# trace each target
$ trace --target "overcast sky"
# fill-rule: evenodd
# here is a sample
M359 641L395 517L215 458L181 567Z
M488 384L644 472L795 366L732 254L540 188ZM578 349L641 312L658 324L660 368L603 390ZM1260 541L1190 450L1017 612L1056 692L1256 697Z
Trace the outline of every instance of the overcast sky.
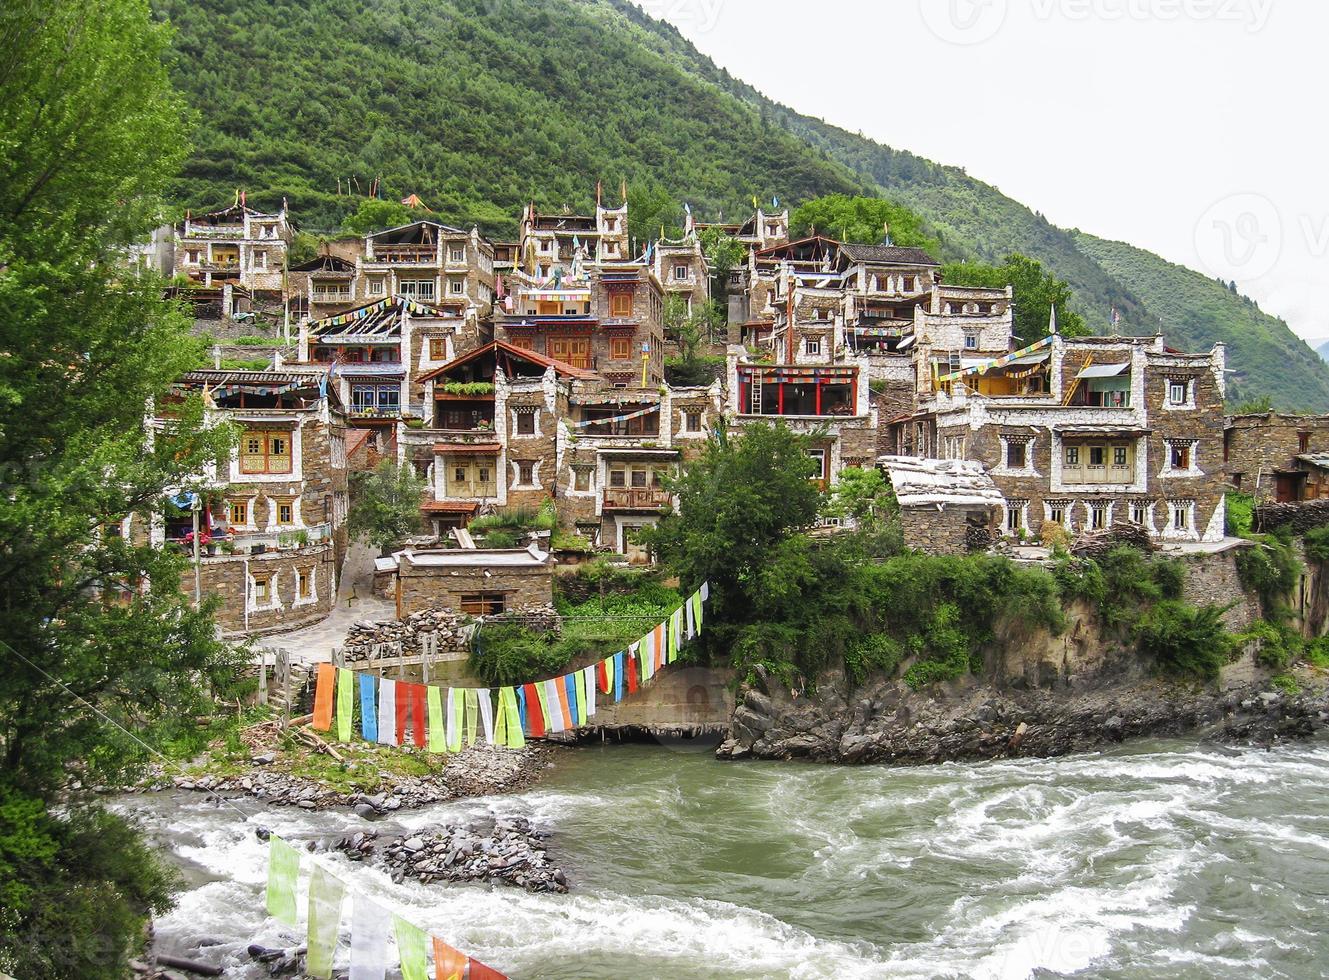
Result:
M638 0L649 14L668 20L714 61L776 100L877 141L963 168L1061 225L1131 242L1200 271L1231 280L1307 338L1329 338L1329 312L1321 302L1329 259L1329 195L1325 191L1329 140L1322 103L1328 69L1329 5L1320 0L883 0Z

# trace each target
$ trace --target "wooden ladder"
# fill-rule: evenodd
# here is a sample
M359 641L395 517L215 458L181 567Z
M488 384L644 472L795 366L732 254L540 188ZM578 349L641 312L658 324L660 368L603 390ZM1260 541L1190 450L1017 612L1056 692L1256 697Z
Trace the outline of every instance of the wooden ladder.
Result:
M1093 355L1091 354L1086 356L1085 360L1076 376L1068 389L1063 401L1063 407L1069 406L1078 389L1080 381L1079 374L1092 365L1093 361Z

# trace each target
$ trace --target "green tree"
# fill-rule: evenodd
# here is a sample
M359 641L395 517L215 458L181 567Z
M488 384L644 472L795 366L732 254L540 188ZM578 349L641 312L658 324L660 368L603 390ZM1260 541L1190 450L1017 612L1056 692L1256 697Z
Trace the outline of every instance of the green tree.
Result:
M144 917L169 906L171 876L128 823L99 809L86 787L119 784L142 768L145 752L101 717L111 718L143 739L163 742L192 729L192 719L233 665L217 640L209 609L194 610L180 589L185 556L141 543L167 492L192 483L196 474L231 451L230 429L205 427L199 402L175 403L166 422L148 429L144 414L202 354L181 313L162 299L162 281L122 274L124 249L165 218L160 191L184 158L182 129L189 117L166 78L167 30L152 19L146 0L14 0L0 12L0 351L0 583L0 935L0 971L26 977L120 977L141 940ZM126 539L113 533L127 517L135 531Z
M399 466L391 461L383 461L372 472L353 474L351 504L348 516L348 528L352 536L364 536L374 546L386 551L421 529L420 505L426 485L410 466Z
M1000 267L967 262L946 264L943 269L943 282L954 285L997 288L1012 287L1014 298L1014 331L1018 337L1028 344L1047 335L1052 308L1056 308L1058 328L1061 335L1068 338L1088 336L1092 333L1080 314L1069 309L1073 294L1068 284L1043 269L1041 263L1022 255L1012 253Z
M356 210L344 219L341 226L341 232L346 235L361 236L388 229L405 225L428 215L422 212L416 212L397 201L367 198L361 200Z
M759 422L744 429L741 435L729 437L721 432L713 435L701 457L689 465L674 487L679 499L679 512L665 514L657 526L646 534L647 541L665 567L678 576L685 591L710 581L715 628L708 643L710 649L725 649L737 629L769 605L770 598L806 572L806 561L799 549L803 531L815 523L822 494L812 479L815 470L809 438L792 432L782 422L775 425Z
M708 266L711 283L711 296L717 301L723 302L727 298L730 276L733 269L743 261L746 253L745 246L739 241L719 228L714 227L704 229L698 234Z
M815 233L846 242L864 244L878 244L884 239L887 225L892 244L904 247L915 247L937 252L939 244L928 234L922 218L909 209L880 198L834 194L806 201L791 214L791 229L797 238Z
M676 199L661 185L648 181L633 184L628 191L628 230L631 239L635 239L635 252L639 256L649 242L659 239L663 228L665 237L677 238L682 234L678 224L681 207Z

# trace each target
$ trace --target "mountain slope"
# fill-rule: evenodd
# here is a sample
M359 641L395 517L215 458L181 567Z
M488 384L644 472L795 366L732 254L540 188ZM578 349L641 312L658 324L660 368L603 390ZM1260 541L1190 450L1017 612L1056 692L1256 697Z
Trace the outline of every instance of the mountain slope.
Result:
M1191 273L1141 251L1109 268L1074 235L966 173L864 139L774 103L700 54L673 28L618 0L154 0L177 30L175 79L200 115L195 152L174 190L183 208L228 203L237 188L247 188L252 203L275 205L283 195L305 228L331 230L358 202L376 175L388 197L417 193L448 222L479 225L490 234L510 236L523 203L589 208L597 179L615 201L621 179L647 198L685 200L705 217L746 213L754 196L790 203L834 192L882 194L919 212L942 244L942 258L999 260L1012 250L1031 255L1071 284L1092 328L1106 329L1112 306L1122 312L1124 333L1152 333L1160 315L1190 330L1175 342L1202 348L1248 324L1261 333L1251 350L1295 350L1296 341L1284 324L1271 318L1244 319L1215 298L1185 317L1170 315L1167 296L1188 293ZM1329 410L1329 367L1293 356L1283 365L1264 355L1242 369L1241 391L1268 391L1277 401Z
M1285 322L1261 311L1253 301L1234 292L1217 281L1124 243L1107 241L1077 231L1075 240L1084 253L1112 276L1133 283L1150 309L1161 316L1165 337L1172 346L1197 350L1221 341L1228 346L1229 399L1237 402L1269 392L1280 407L1322 409L1329 401L1329 376L1319 355L1293 334ZM1277 390L1270 389L1265 378L1288 378Z

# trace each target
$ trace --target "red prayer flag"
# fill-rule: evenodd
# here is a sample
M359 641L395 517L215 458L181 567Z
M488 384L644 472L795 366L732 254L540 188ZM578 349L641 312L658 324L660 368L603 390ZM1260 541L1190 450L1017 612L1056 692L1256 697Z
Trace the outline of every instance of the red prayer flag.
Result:
M412 726L414 741L417 747L424 748L426 744L426 699L427 691L425 685L421 684L409 684L412 716Z
M412 697L411 684L398 681L396 689L395 711L396 719L395 744L400 746L407 744L407 735Z
M526 709L528 725L532 737L543 737L545 733L545 725L539 695L534 684L525 684L524 689L526 696Z
M507 980L506 976L470 957L469 962L469 980Z
M333 706L333 694L335 683L335 667L329 663L322 663L318 665L312 728L321 731L330 731L332 726Z
M635 694L638 689L638 682L640 667L637 655L629 651L627 659L627 669L625 671L628 689L628 694Z
M607 660L603 660L597 664L597 673L598 685L601 693L608 694L610 691L610 675L609 673L611 661Z

